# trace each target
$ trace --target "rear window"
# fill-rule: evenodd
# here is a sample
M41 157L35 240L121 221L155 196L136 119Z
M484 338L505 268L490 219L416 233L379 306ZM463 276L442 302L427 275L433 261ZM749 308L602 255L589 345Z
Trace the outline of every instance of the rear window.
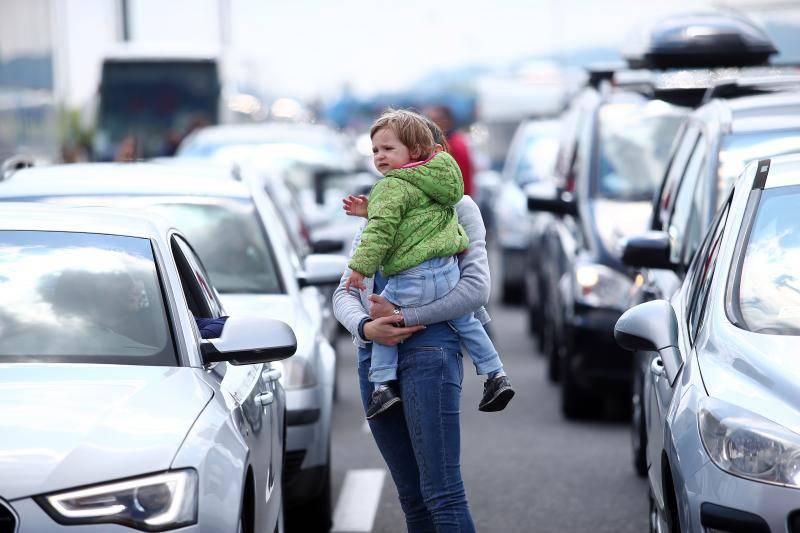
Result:
M176 355L151 243L149 239L84 233L25 231L0 231L0 362L110 363L140 365L176 365Z
M738 316L742 327L753 332L784 335L800 335L800 274L797 268L800 262L800 186L766 189L763 193L735 279L733 298L734 313Z

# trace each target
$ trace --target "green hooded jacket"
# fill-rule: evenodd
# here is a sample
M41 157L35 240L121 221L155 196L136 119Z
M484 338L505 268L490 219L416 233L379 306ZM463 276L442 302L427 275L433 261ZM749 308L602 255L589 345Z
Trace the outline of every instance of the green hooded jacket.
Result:
M453 158L445 152L440 152L427 162L416 166L392 170L372 188L368 204L368 222L362 234L361 239L349 263L349 268L371 278L381 266L384 276L391 276L434 258L451 256L468 248L469 240L465 231L458 222L454 206L463 196L464 186L459 167Z

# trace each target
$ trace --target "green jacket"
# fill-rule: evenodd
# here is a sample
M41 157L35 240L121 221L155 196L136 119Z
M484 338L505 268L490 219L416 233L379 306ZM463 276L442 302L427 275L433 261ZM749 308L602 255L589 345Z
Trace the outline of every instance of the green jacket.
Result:
M452 256L466 249L469 243L465 230L459 225L453 205L463 197L464 185L458 165L449 153L441 152L425 163L417 166L392 170L374 186L369 197L368 210L368 222L361 236L361 240L349 263L349 268L371 278L381 266L384 276L391 276L420 264L432 258Z

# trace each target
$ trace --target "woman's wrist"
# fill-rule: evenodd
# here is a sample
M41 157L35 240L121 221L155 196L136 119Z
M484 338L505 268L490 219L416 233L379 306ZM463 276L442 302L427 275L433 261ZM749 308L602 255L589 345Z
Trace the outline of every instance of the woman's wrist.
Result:
M358 333L360 338L367 341L371 341L371 338L367 336L367 325L373 320L369 317L365 317L358 323Z

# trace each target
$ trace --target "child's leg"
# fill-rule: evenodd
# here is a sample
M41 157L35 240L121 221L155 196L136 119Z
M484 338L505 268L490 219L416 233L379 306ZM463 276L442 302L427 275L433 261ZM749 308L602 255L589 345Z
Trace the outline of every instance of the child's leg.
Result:
M472 313L453 320L450 322L457 331L461 342L469 354L475 366L477 374L493 377L503 372L503 366L498 353L480 321Z
M397 366L398 354L397 347L384 345L374 342L372 347L371 364L369 371L368 378L370 382L374 383L376 388L380 385L397 379Z

